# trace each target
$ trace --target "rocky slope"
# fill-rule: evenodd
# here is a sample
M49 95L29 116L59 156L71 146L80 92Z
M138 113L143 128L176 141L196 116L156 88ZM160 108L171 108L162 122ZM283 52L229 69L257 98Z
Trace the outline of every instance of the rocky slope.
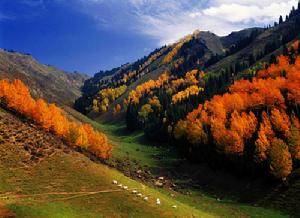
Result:
M70 104L77 98L81 95L80 87L82 86L84 81L88 78L88 76L77 72L69 73L51 66L42 64L32 57L31 55L8 51L0 49L0 79L21 79L29 87L31 92L34 97L40 97L45 99L50 102L55 102L61 104Z

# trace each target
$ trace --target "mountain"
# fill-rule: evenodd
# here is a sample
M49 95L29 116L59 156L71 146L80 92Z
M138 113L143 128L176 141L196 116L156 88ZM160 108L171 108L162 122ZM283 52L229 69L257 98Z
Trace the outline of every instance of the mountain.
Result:
M76 108L83 113L87 113L91 112L91 106L93 98L100 90L108 88L113 88L126 84L128 87L125 93L117 101L120 103L128 94L132 90L144 82L151 79L156 80L164 72L173 67L168 63L164 63L167 56L173 50L182 46L182 48L178 49L178 54L174 55L177 61L188 56L186 62L192 62L203 63L209 60L214 54L222 54L224 49L220 37L210 32L202 32L196 31L189 36L185 37L172 45L168 46L164 46L151 52L149 55L142 58L133 63L128 63L108 71L101 71L97 73L90 79L86 80L82 89L84 95L79 99L77 100ZM115 105L109 107L109 111L111 114Z
M300 8L292 10L285 20L265 28L251 28L232 33L224 37L220 37L210 32L197 31L179 40L174 44L157 49L149 55L131 64L127 64L107 72L101 72L86 82L83 87L83 96L75 102L76 109L99 121L108 122L125 122L128 130L132 131L142 129L147 137L155 141L170 143L177 146L181 153L190 160L197 162L205 161L215 165L219 161L238 172L242 171L249 172L254 168L279 179L285 179L294 170L299 157L298 146L299 139L298 128L299 111L298 94L299 81L296 73L299 63L300 48L298 38L300 34ZM285 172L279 172L269 163L283 164L278 157L287 159L282 168ZM285 119L285 131L281 129ZM273 130L265 134L267 127ZM275 156L276 152L287 156ZM278 125L278 119L283 121Z
M224 92L230 83L236 79L247 76L245 72L252 67L256 68L260 63L269 62L270 58L283 52L283 48L287 47L290 42L296 38L299 33L299 18L300 20L299 10L292 10L286 21L276 25L263 28L250 28L231 33L227 36L220 37L211 32L203 31L195 31L194 33L179 40L175 43L155 50L147 56L133 63L128 63L114 69L105 72L101 71L84 83L82 97L77 100L75 106L77 110L94 117L98 117L103 120L114 120L113 113L115 108L118 104L122 105L124 101L128 96L131 91L148 80L157 80L162 73L168 71L172 78L181 78L188 72L193 69L204 70L206 75L205 78L207 89L205 89L205 96L209 98L216 94ZM126 91L117 97L114 96L105 107L99 103L103 100L99 93L101 90L117 88L126 84ZM121 111L125 112L127 107L125 105Z
M76 72L72 73L68 73L53 66L41 64L29 54L22 54L17 52L0 49L0 79L21 79L24 83L28 85L31 91L32 95L36 98L43 98L51 102L55 102L61 104L72 104L81 94L80 88L88 77L87 75Z
M233 45L234 45L239 41L246 38L246 37L250 37L253 32L256 31L260 31L264 29L262 28L255 27L253 28L249 28L238 31L233 32L226 36L220 37L221 42L224 47L228 48Z

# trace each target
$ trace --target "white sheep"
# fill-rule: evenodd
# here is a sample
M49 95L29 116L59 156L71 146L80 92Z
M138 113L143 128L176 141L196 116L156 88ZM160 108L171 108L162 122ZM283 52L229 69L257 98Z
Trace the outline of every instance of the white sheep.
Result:
M113 184L117 184L118 183L117 180L113 180L112 182Z
M148 201L148 197L147 196L143 198L145 199L143 200Z
M124 186L121 184L119 184L118 187L122 188Z
M176 209L177 207L177 205L173 205L172 208Z
M159 198L156 199L156 204L158 205L162 204L161 203Z
M137 194L137 191L135 190L132 191L133 194Z
M126 190L128 189L128 186L123 186L123 189Z
M138 197L142 197L142 194L140 193L137 194Z

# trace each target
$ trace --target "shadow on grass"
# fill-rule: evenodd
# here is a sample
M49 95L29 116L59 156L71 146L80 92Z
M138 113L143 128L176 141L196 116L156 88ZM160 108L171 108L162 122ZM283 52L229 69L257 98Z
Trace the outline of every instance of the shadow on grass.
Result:
M214 198L221 201L225 201L236 202L240 204L247 204L253 206L257 206L279 210L294 217L300 214L300 179L291 179L290 184L286 185L274 181L269 178L263 178L259 177L255 178L251 177L234 175L229 172L211 168L208 164L194 164L179 157L177 150L175 148L165 144L159 144L148 140L141 131L135 132L128 131L125 126L113 130L112 134L122 137L126 137L130 138L129 141L143 145L158 148L157 154L153 155L153 158L159 161L159 170L152 166L149 166L155 177L164 176L175 182L177 186L177 190L184 193L189 192L189 190L193 190ZM130 161L131 158L129 154L126 159Z
M151 170L152 175L151 179L163 176L176 183L178 192L187 193L191 191L214 198L218 201L227 202L232 205L237 204L245 204L254 207L258 206L277 210L294 217L300 217L300 176L295 176L289 181L289 185L284 185L274 182L267 178L253 178L237 176L230 173L212 168L206 164L193 164L179 157L177 150L173 147L169 145L149 141L144 135L142 131L138 131L132 132L127 130L125 123L102 123L103 131L107 133L113 138L115 137L124 142L131 144L131 143L149 148L147 151L152 151L151 156L155 161L159 162L159 166L148 166L145 168L144 164L136 161L136 157L129 152L124 151L118 158L117 164L121 164L117 168L126 174L136 179L140 179L137 174L133 173L138 169L143 167L145 171ZM141 178L145 182L149 182L145 178Z

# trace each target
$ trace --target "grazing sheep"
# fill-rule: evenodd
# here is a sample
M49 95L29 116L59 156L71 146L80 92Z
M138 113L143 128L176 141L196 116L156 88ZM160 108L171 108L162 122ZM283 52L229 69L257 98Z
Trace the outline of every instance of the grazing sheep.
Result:
M127 186L123 186L123 189L126 190L129 188Z
M135 190L132 191L133 194L137 194L137 191Z
M142 197L142 194L140 193L137 194L138 197Z
M124 186L121 184L119 184L118 187L122 188Z
M158 205L162 204L161 203L159 198L156 199L156 204Z
M173 205L172 208L176 209L177 207L177 205Z
M115 180L112 181L113 184L117 184L118 182Z
M147 196L143 198L145 199L143 200L148 201L148 197Z

